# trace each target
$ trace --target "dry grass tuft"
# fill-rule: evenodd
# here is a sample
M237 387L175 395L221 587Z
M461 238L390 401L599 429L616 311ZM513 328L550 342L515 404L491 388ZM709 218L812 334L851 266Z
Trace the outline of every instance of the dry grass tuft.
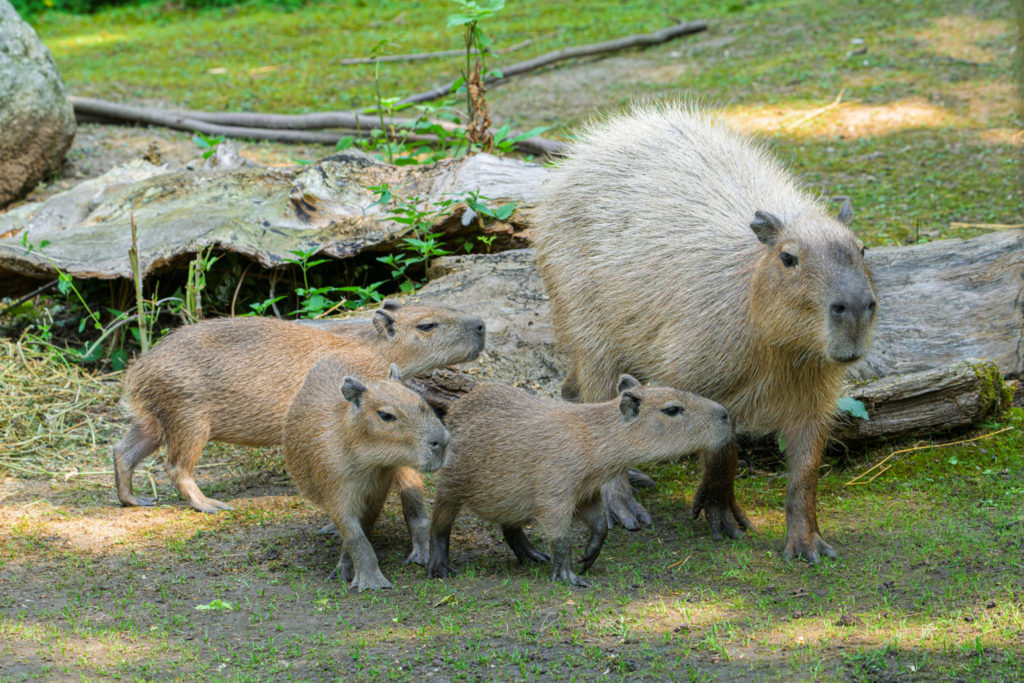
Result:
M0 468L22 476L42 476L70 478L98 468L109 469L109 444L120 432L117 404L119 382L116 375L97 375L71 363L58 352L41 344L0 338L0 431L4 436L0 443Z

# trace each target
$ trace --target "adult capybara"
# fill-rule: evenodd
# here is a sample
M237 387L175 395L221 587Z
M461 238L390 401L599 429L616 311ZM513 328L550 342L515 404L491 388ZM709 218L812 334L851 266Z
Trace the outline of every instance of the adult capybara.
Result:
M801 556L812 563L836 553L820 536L816 518L817 472L844 371L867 353L876 307L875 290L860 241L846 228L847 210L837 220L760 146L734 133L716 116L681 105L643 106L588 127L571 147L570 156L551 173L532 217L537 227L538 266L550 295L557 341L571 357L562 395L586 401L604 400L616 375L628 371L644 381L679 387L720 402L729 410L738 432L758 436L779 433L785 439L788 468L786 559ZM733 485L705 472L692 511L706 510L714 531L738 536L747 523L734 499ZM632 496L624 476L603 490L610 516L632 529L651 521Z
M403 373L413 374L475 358L483 349L485 333L482 319L446 308L406 307L388 301L374 313L372 326L341 335L289 322L264 318L237 318L206 321L176 329L130 368L124 384L122 402L135 418L125 438L114 447L115 481L122 505L149 505L155 501L132 494L132 473L140 461L164 443L167 447L166 469L181 493L197 511L216 512L230 506L205 496L194 482L194 468L205 443L212 440L251 446L279 445L286 412L310 368L323 356L342 354L364 379L385 378L390 363L396 363ZM403 499L421 494L421 479L415 471L401 472ZM427 550L425 509L423 505L419 538L420 560L425 561Z
M393 587L380 571L375 554L367 537L376 522L387 495L401 469L412 468L430 472L442 465L450 434L421 396L401 384L401 372L392 364L387 380L361 382L356 376L360 370L347 364L341 355L320 359L308 373L287 414L283 435L285 465L302 494L329 514L342 542L342 553L331 577L337 576L359 590Z
M454 573L449 564L449 539L452 526L463 504L487 521L500 524L505 540L521 562L549 562L552 558L534 548L527 540L522 526L536 521L553 543L553 579L585 588L589 583L572 572L570 549L572 521L585 521L591 530L580 572L587 570L599 554L607 532L600 487L632 465L674 458L703 449L719 452L733 437L732 422L723 406L696 395L674 389L642 386L632 377L624 374L617 383L618 399L600 403L571 403L534 396L505 384L483 383L453 404L446 419L452 433L451 452L445 467L439 473L430 533L428 576L444 578Z

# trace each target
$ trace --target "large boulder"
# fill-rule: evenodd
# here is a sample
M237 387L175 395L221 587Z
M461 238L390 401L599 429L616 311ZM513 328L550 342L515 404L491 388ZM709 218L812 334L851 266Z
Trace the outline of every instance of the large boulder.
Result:
M40 41L33 28L22 19L7 0L0 0L0 208L24 195L42 179L59 167L71 144L75 131L75 116L51 53Z

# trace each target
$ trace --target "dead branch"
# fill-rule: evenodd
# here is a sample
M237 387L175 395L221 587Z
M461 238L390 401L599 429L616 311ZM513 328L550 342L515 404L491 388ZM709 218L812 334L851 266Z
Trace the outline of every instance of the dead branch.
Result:
M487 78L485 86L503 82L512 77L564 60L615 52L635 47L646 47L667 42L676 38L706 30L708 25L704 20L682 23L650 33L634 35L594 44L560 49L501 69L502 76ZM429 101L443 97L451 92L455 80L446 85L401 99L399 104L409 104Z
M201 132L207 135L223 135L227 137L277 141L334 144L342 137L351 136L368 139L372 130L380 126L380 119L376 115L342 111L295 115L240 112L236 113L217 113L196 111L170 112L162 110L115 103L99 99L71 96L70 100L75 110L76 118L79 122L94 121L105 123L135 123L160 126L188 132ZM392 139L403 139L413 142L437 143L437 135L406 133L416 124L415 119L384 117L385 133ZM537 137L515 142L513 148L522 153L540 155L558 155L564 152L565 144L559 141ZM445 129L451 131L457 127L448 122L439 122ZM313 132L319 129L343 129L330 132Z

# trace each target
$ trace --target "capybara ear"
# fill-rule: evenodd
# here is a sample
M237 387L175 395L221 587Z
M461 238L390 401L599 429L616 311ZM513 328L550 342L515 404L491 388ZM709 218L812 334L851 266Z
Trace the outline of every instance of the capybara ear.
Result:
M357 406L361 406L362 400L367 389L360 381L353 377L349 376L344 376L342 383L342 393L345 399Z
M396 334L395 329L395 319L383 308L376 311L373 318L373 324L380 335L385 336L389 339L393 338Z
M760 241L767 245L773 245L777 240L783 226L779 218L772 214L758 209L755 213L755 219L750 223L750 227Z
M641 397L637 394L629 390L621 393L620 406L620 410L625 420L628 421L635 419L639 412L640 405L642 401Z
M640 386L640 382L635 378L628 374L621 374L617 387L616 393L620 394L630 389Z
M400 302L389 299L385 299L381 304L381 309L388 311L395 311L399 310L402 306Z
M403 376L397 364L392 363L389 368L388 379L401 382L403 380Z
M853 211L851 201L849 197L845 197L841 205L838 215L838 220L848 226L853 218Z

